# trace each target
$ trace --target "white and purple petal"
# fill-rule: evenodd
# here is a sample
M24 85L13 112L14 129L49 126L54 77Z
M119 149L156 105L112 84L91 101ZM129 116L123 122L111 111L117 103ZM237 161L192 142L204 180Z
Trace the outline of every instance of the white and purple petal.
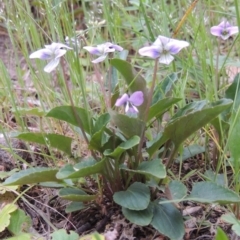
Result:
M189 43L185 41L175 40L170 41L167 45L166 45L164 49L170 52L170 54L174 54L172 55L179 53L177 52L181 51L181 49L189 46Z
M130 103L127 111L125 107L125 112L129 114L135 114L139 112L137 108L133 105L130 105Z
M159 59L159 63L165 64L168 65L174 60L174 57L170 54L169 53L161 55Z
M30 54L29 58L31 59L38 58L42 60L48 60L52 58L53 56L53 52L49 49L41 49L37 51L36 51L31 54Z
M239 30L238 26L230 26L232 27L228 27L227 29L229 32L229 34L230 36L238 33L239 31Z
M226 32L219 37L223 39L223 40L227 40L230 36L230 34L228 32L226 35Z
M127 114L130 108L129 104L130 106L129 102L126 102L125 111Z
M218 25L217 26L222 28L225 29L232 26L231 25L228 21L223 21Z
M103 52L106 53L115 52L115 49L111 46L107 46L103 44Z
M164 49L164 45L165 46L172 41L173 41L175 40L164 36L159 35L157 39L154 43L154 45L156 41L157 43L157 40L160 41Z
M59 43L53 42L49 45L45 45L46 50L47 49L51 49L49 50L55 51L57 49L65 48L69 50L74 49L62 43Z
M123 49L121 46L114 44L113 43L111 47L115 49L117 51L122 51Z
M86 46L82 48L86 50L91 54L98 55L100 55L102 54L101 49L99 49L99 47Z
M59 49L55 51L55 58L59 58L64 55L67 51L68 50L63 49Z
M105 60L107 56L107 54L103 54L105 55L102 55L96 59L91 62L94 63L96 63L94 64L101 62Z
M144 96L142 91L137 91L133 93L132 93L130 97L129 96L129 101L132 105L136 106L140 106L143 102L144 100Z
M149 57L155 59L159 57L161 53L161 48L160 50L158 46L151 45L153 46L144 47L140 49L138 50L140 51L138 51L140 55Z
M58 65L60 60L60 58L55 58L57 59L54 59L47 64L44 68L44 71L48 73L52 72Z
M214 26L210 28L210 31L212 35L220 37L222 36L222 31L225 30L221 27L217 26Z
M126 94L121 95L123 96L118 99L117 100L115 104L115 106L119 107L120 106L124 105L124 104L128 103L129 98L128 94L124 93Z

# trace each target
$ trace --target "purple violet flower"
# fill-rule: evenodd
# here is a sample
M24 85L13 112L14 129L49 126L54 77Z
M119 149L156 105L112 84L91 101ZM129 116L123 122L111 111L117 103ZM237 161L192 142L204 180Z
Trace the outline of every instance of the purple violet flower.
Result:
M171 63L174 59L173 55L177 54L181 49L186 47L189 46L189 43L185 41L182 41L169 38L162 36L158 36L158 37L155 41L151 46L144 47L138 50L140 55L149 57L154 59L159 58L159 63L167 64L167 65Z
M220 37L224 40L228 39L231 36L238 33L239 31L238 26L233 26L227 21L222 21L219 25L211 27L210 31L212 35Z
M108 53L117 51L121 51L124 49L121 46L113 44L114 43L107 42L106 43L95 46L97 47L88 46L82 47L86 50L91 54L99 56L99 57L91 62L96 63L98 63L102 61L104 61L108 54Z
M49 73L55 69L58 65L60 61L60 58L68 51L66 50L71 50L72 48L66 45L61 43L56 43L54 42L50 45L45 45L45 48L34 52L31 54L30 54L29 58L34 59L34 58L38 58L42 60L50 60L48 64L45 66L44 71L48 73Z
M133 93L130 96L127 94L126 93L122 95L122 97L116 100L115 106L119 107L120 106L125 105L125 112L128 113L138 113L138 108L137 110L136 106L140 106L143 103L144 99L143 92L141 91L137 91Z

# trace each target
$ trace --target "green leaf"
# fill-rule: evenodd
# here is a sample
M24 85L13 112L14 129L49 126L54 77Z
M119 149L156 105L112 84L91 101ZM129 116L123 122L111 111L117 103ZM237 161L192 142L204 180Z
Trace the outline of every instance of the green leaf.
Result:
M106 76L105 85L110 92L111 90L111 93L114 93L115 87L117 86L118 80L118 76L117 71L115 67L110 67L110 68L107 73ZM110 91L109 88L109 87L111 87Z
M113 196L114 201L121 206L127 208L131 210L143 210L147 208L150 202L150 191L148 187L144 184L139 182L135 182L125 191L116 192Z
M105 137L104 132L104 127L103 129L93 134L90 140L89 145L89 149L97 150L101 152L102 152L102 148L105 143L104 138Z
M155 138L151 141L147 142L147 151L150 157L152 157L153 156L155 152L159 150L161 146L169 140L169 137L167 135L163 135L162 132L159 132Z
M177 208L172 204L170 203L166 203L160 204L162 203L158 201L160 200L156 200L155 202L154 200L154 208L153 212L154 214L153 219L151 223L152 226L162 234L168 237L172 240L178 240L183 239L184 233L185 233L184 228L184 223L181 215Z
M68 188L61 188L59 192L59 196L64 199L67 200L78 202L86 202L93 200L97 198L97 195L87 195L84 191L80 189Z
M142 105L138 107L139 113L139 117L142 119L144 119L144 114L146 110L147 104L148 95L148 91L146 86L146 82L144 78L138 73L136 71L132 65L128 62L120 59L112 59L109 63L113 66L121 73L125 80L128 86L132 93L133 92L138 91L142 91L144 95L144 101Z
M155 118L160 118L164 112L166 112L172 105L181 100L183 100L180 98L163 98L165 99L160 99L160 100L150 107L147 121L150 121L152 118L157 117Z
M83 161L73 166L69 164L65 165L64 167L60 169L56 176L59 179L70 179L83 177L93 175L91 174L101 173L105 166L105 164L106 158L105 158L98 162L94 159L93 158L89 158L89 159Z
M194 113L198 111L202 110L207 106L208 102L207 100L200 100L202 101L198 101L192 102L186 105L182 108L178 110L176 114L172 117L170 121L172 122L180 117L184 116L188 114Z
M130 138L134 136L138 136L140 137L144 128L145 128L145 123L139 119L137 118L133 118L126 115L119 114L115 112L111 111L110 114L112 118L113 123L117 126L126 138Z
M141 162L136 170L132 169L129 169L123 166L121 168L122 170L126 170L127 171L136 173L143 174L147 176L151 176L155 177L159 179L162 179L166 177L166 171L164 163L163 165L160 159L155 159L151 161L147 161Z
M93 130L93 133L89 143L89 149L94 149L102 152L102 148L104 144L106 141L106 137L104 132L106 126L110 120L110 116L109 113L106 113L102 115L96 120Z
M192 191L188 198L193 199L197 202L208 203L219 203L223 204L230 203L236 203L240 202L240 198L239 198L238 194L228 188L226 188L215 183L211 182L198 182L193 185Z
M104 151L104 155L107 156L117 159L121 156L122 153L129 149L130 149L135 146L139 144L140 140L141 139L137 136L133 136L133 137L126 141L122 143L113 150L115 151L113 151L109 149L108 149Z
M221 228L217 227L217 232L215 238L215 240L229 240L229 239L225 233Z
M48 117L52 117L56 119L65 121L75 126L79 127L79 121L77 120L80 120L83 128L86 133L91 134L92 124L92 123L89 119L89 112L85 109L77 107L74 107L77 116L76 118L72 106L60 106L52 109L48 112L46 116Z
M31 219L30 217L26 215L24 211L20 209L17 209L17 210L11 213L11 217L9 227L8 225L8 229L12 234L17 235L18 235L22 232L29 232L29 230L31 226Z
M69 213L81 210L87 207L81 202L72 202L66 207L65 212L68 213Z
M171 199L174 200L183 200L183 198L187 196L187 189L185 185L181 182L179 181L173 180L169 183L168 188L171 195Z
M177 157L175 162L178 163L181 161L183 161L195 156L198 154L205 152L205 147L203 147L197 144L193 144L193 145L188 146L183 149L183 152L181 156Z
M233 108L236 112L239 107L240 103L240 73L238 73L235 77L232 83L226 91L225 95L226 97L227 98L232 99L234 101Z
M101 114L103 115L99 116L94 125L93 132L93 134L101 130L109 123L110 119L110 114L108 113L104 113L106 114Z
M170 95L169 94L178 78L176 73L171 73L171 74L167 76L157 85L156 86L154 91L153 100L153 104L154 104L168 95Z
M9 238L6 239L9 240L30 240L34 239L34 236L32 234L26 233L20 233L19 235ZM36 238L39 240L44 240L43 238L39 237Z
M238 110L237 112L232 114L232 122L231 127L229 131L228 141L228 145L231 153L231 157L233 158L234 162L234 168L237 169L239 168L240 161L239 163L240 155L240 150L238 146L238 144L235 144L239 141L240 135L240 111Z
M226 185L225 174L218 174L214 172L211 170L207 170L206 172L205 170L204 176L206 179L212 182L216 182L215 183L224 187Z
M187 138L196 131L208 123L215 118L219 114L223 111L230 107L232 103L232 101L228 99L223 99L209 105L204 105L203 101L202 100L200 105L195 104L195 107L199 110L195 111L193 108L187 109L186 107L183 111L179 111L184 115L179 116L179 114L176 114L176 115L170 122L166 127L163 134L165 137L170 139L174 142L176 146L178 146Z
M58 230L52 233L51 235L51 239L54 240L79 240L79 235L73 231L69 231L69 234L65 229L62 229Z
M71 155L71 148L72 138L57 134L49 133L51 134L39 133L21 133L16 136L16 138L26 141L46 145L50 147L56 148L70 155Z
M229 214L225 214L221 216L221 219L226 222L230 224L232 224L232 230L237 234L235 235L240 236L240 221L231 213L227 213Z
M135 225L145 226L149 225L152 220L153 216L153 208L154 208L153 204L150 203L148 207L146 209L137 211L135 210L131 210L123 207L122 210L122 212L126 219L127 219L132 223L137 224Z
M49 168L41 167L37 167L35 168L31 168L24 170L18 171L20 172L15 173L10 177L5 180L4 185L18 185L31 184L35 184L41 182L49 182L60 181L56 178L56 174L58 171L58 169Z
M16 211L17 207L15 204L12 203L10 204L5 205L1 210L0 208L0 232L2 232L8 225L9 227L11 215L12 212Z

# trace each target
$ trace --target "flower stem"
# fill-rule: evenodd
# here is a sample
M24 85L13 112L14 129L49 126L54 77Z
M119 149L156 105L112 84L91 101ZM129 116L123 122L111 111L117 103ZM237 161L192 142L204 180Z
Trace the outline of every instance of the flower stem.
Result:
M219 83L219 77L221 69L219 72L219 62L220 46L220 40L218 39L217 49L216 64L216 75L214 87L215 97L217 101L218 97L218 93Z
M68 85L67 78L66 74L64 70L64 64L62 59L59 61L61 61L61 65L63 70L64 79L66 87L70 101L72 109L74 116L77 121L80 128L82 132L82 134L87 144L89 144L89 141L83 128L83 125L81 120L77 114L76 111L73 101L70 90Z
M153 78L152 83L149 94L148 95L147 104L145 112L144 122L146 123L148 118L149 109L151 105L152 101L153 95L154 90L157 76L158 65L159 59L157 59L159 58L155 59L155 63L154 67ZM140 142L138 148L138 155L136 160L139 164L140 159L142 159L141 152L141 150L143 146L145 134L146 128L145 128L142 130Z
M104 86L104 81L103 83L102 77L98 68L95 63L94 65L93 63L94 73L95 71L97 81L100 86L103 96L105 104L105 107L108 108L110 107L110 102L109 104L108 100ZM85 44L86 46L87 44L86 39L84 38L82 38ZM90 57L91 59L91 56Z

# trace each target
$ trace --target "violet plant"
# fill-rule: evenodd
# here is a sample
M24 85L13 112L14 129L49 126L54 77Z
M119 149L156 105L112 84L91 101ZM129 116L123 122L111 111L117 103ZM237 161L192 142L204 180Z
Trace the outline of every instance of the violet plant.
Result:
M212 35L219 37L224 40L226 40L231 36L238 33L239 31L238 26L233 26L227 21L222 21L219 25L211 27L211 29L210 30Z
M137 91L133 93L130 96L127 94L126 93L122 95L123 96L116 100L115 106L119 107L120 106L124 105L125 107L125 112L128 113L138 113L137 105L138 106L142 105L142 104L144 100L143 93L142 91Z
M58 65L62 56L66 54L67 50L72 50L72 48L62 43L56 43L54 42L50 45L45 45L45 48L32 53L33 54L30 54L29 58L34 59L34 58L38 58L42 60L49 60L49 63L44 67L44 71L48 73L52 72Z
M219 69L219 58L221 54L220 51L220 40L226 41L230 37L233 35L237 34L239 31L238 26L232 26L228 21L224 20L219 25L211 27L210 30L211 34L218 37L217 42L218 42L217 46L217 50L215 68L216 70L214 88L215 86L215 97L217 100L218 96L218 91L220 87L219 79L221 74L221 70L225 63L227 59L227 57L226 57L224 62L222 65L221 69Z
M87 46L86 46L82 48L86 50L91 54L99 56L98 58L92 61L92 63L97 63L101 62L105 60L108 54L117 51L121 51L124 49L120 46L109 42L106 42L106 43L95 46L97 47Z
M143 226L151 225L161 233L172 239L181 239L184 234L184 222L181 213L170 201L179 202L189 200L208 203L219 202L234 203L240 201L239 196L227 188L218 185L213 182L200 182L194 185L192 191L188 195L186 186L182 183L177 181L171 181L167 184L169 179L167 175L169 169L176 158L183 143L186 139L207 124L211 124L217 116L231 107L233 101L223 98L215 102L201 101L190 103L181 108L177 103L184 99L172 97L171 93L175 83L178 79L176 72L164 79L156 79L160 64L170 65L174 60L174 55L178 54L182 49L187 48L182 53L184 57L190 45L187 41L178 40L162 36L158 36L151 46L146 46L138 50L140 55L153 58L155 62L153 73L153 78L149 86L144 79L129 62L116 58L109 59L110 66L118 71L125 81L125 87L119 90L119 84L115 88L115 95L111 94L111 101L106 112L97 116L91 113L88 109L75 106L68 89L71 105L59 106L52 109L47 113L46 117L67 122L75 127L82 135L92 155L86 158L77 156L77 163L69 163L60 168L31 168L15 173L5 181L5 185L36 184L40 182L50 182L62 187L59 191L59 196L72 202L68 207L68 211L72 210L75 202L80 203L77 210L74 206L74 211L82 209L86 207L90 207L92 202L100 206L106 198L120 206L125 217L132 223ZM48 145L57 148L71 156L71 148L72 138L53 133L44 134L28 133L18 134L18 138L30 141L37 138L39 143L46 141ZM60 43L53 43L45 48L31 54L29 58L38 58L50 61L44 70L49 73L58 66L61 57L69 50L73 50L68 46ZM103 61L107 61L107 54L124 50L121 46L108 42L95 47L89 46L82 47L89 52L100 57L92 61L94 64ZM90 178L95 187L87 190L87 185L80 185L76 180L86 177ZM177 109L166 125L162 120L163 116L169 109L173 112ZM162 188L169 191L171 196L168 200L162 197ZM120 113L121 105L125 107L125 113ZM224 25L225 30L229 30L228 34L233 33ZM126 92L121 96L118 92ZM119 76L118 81L123 81Z

